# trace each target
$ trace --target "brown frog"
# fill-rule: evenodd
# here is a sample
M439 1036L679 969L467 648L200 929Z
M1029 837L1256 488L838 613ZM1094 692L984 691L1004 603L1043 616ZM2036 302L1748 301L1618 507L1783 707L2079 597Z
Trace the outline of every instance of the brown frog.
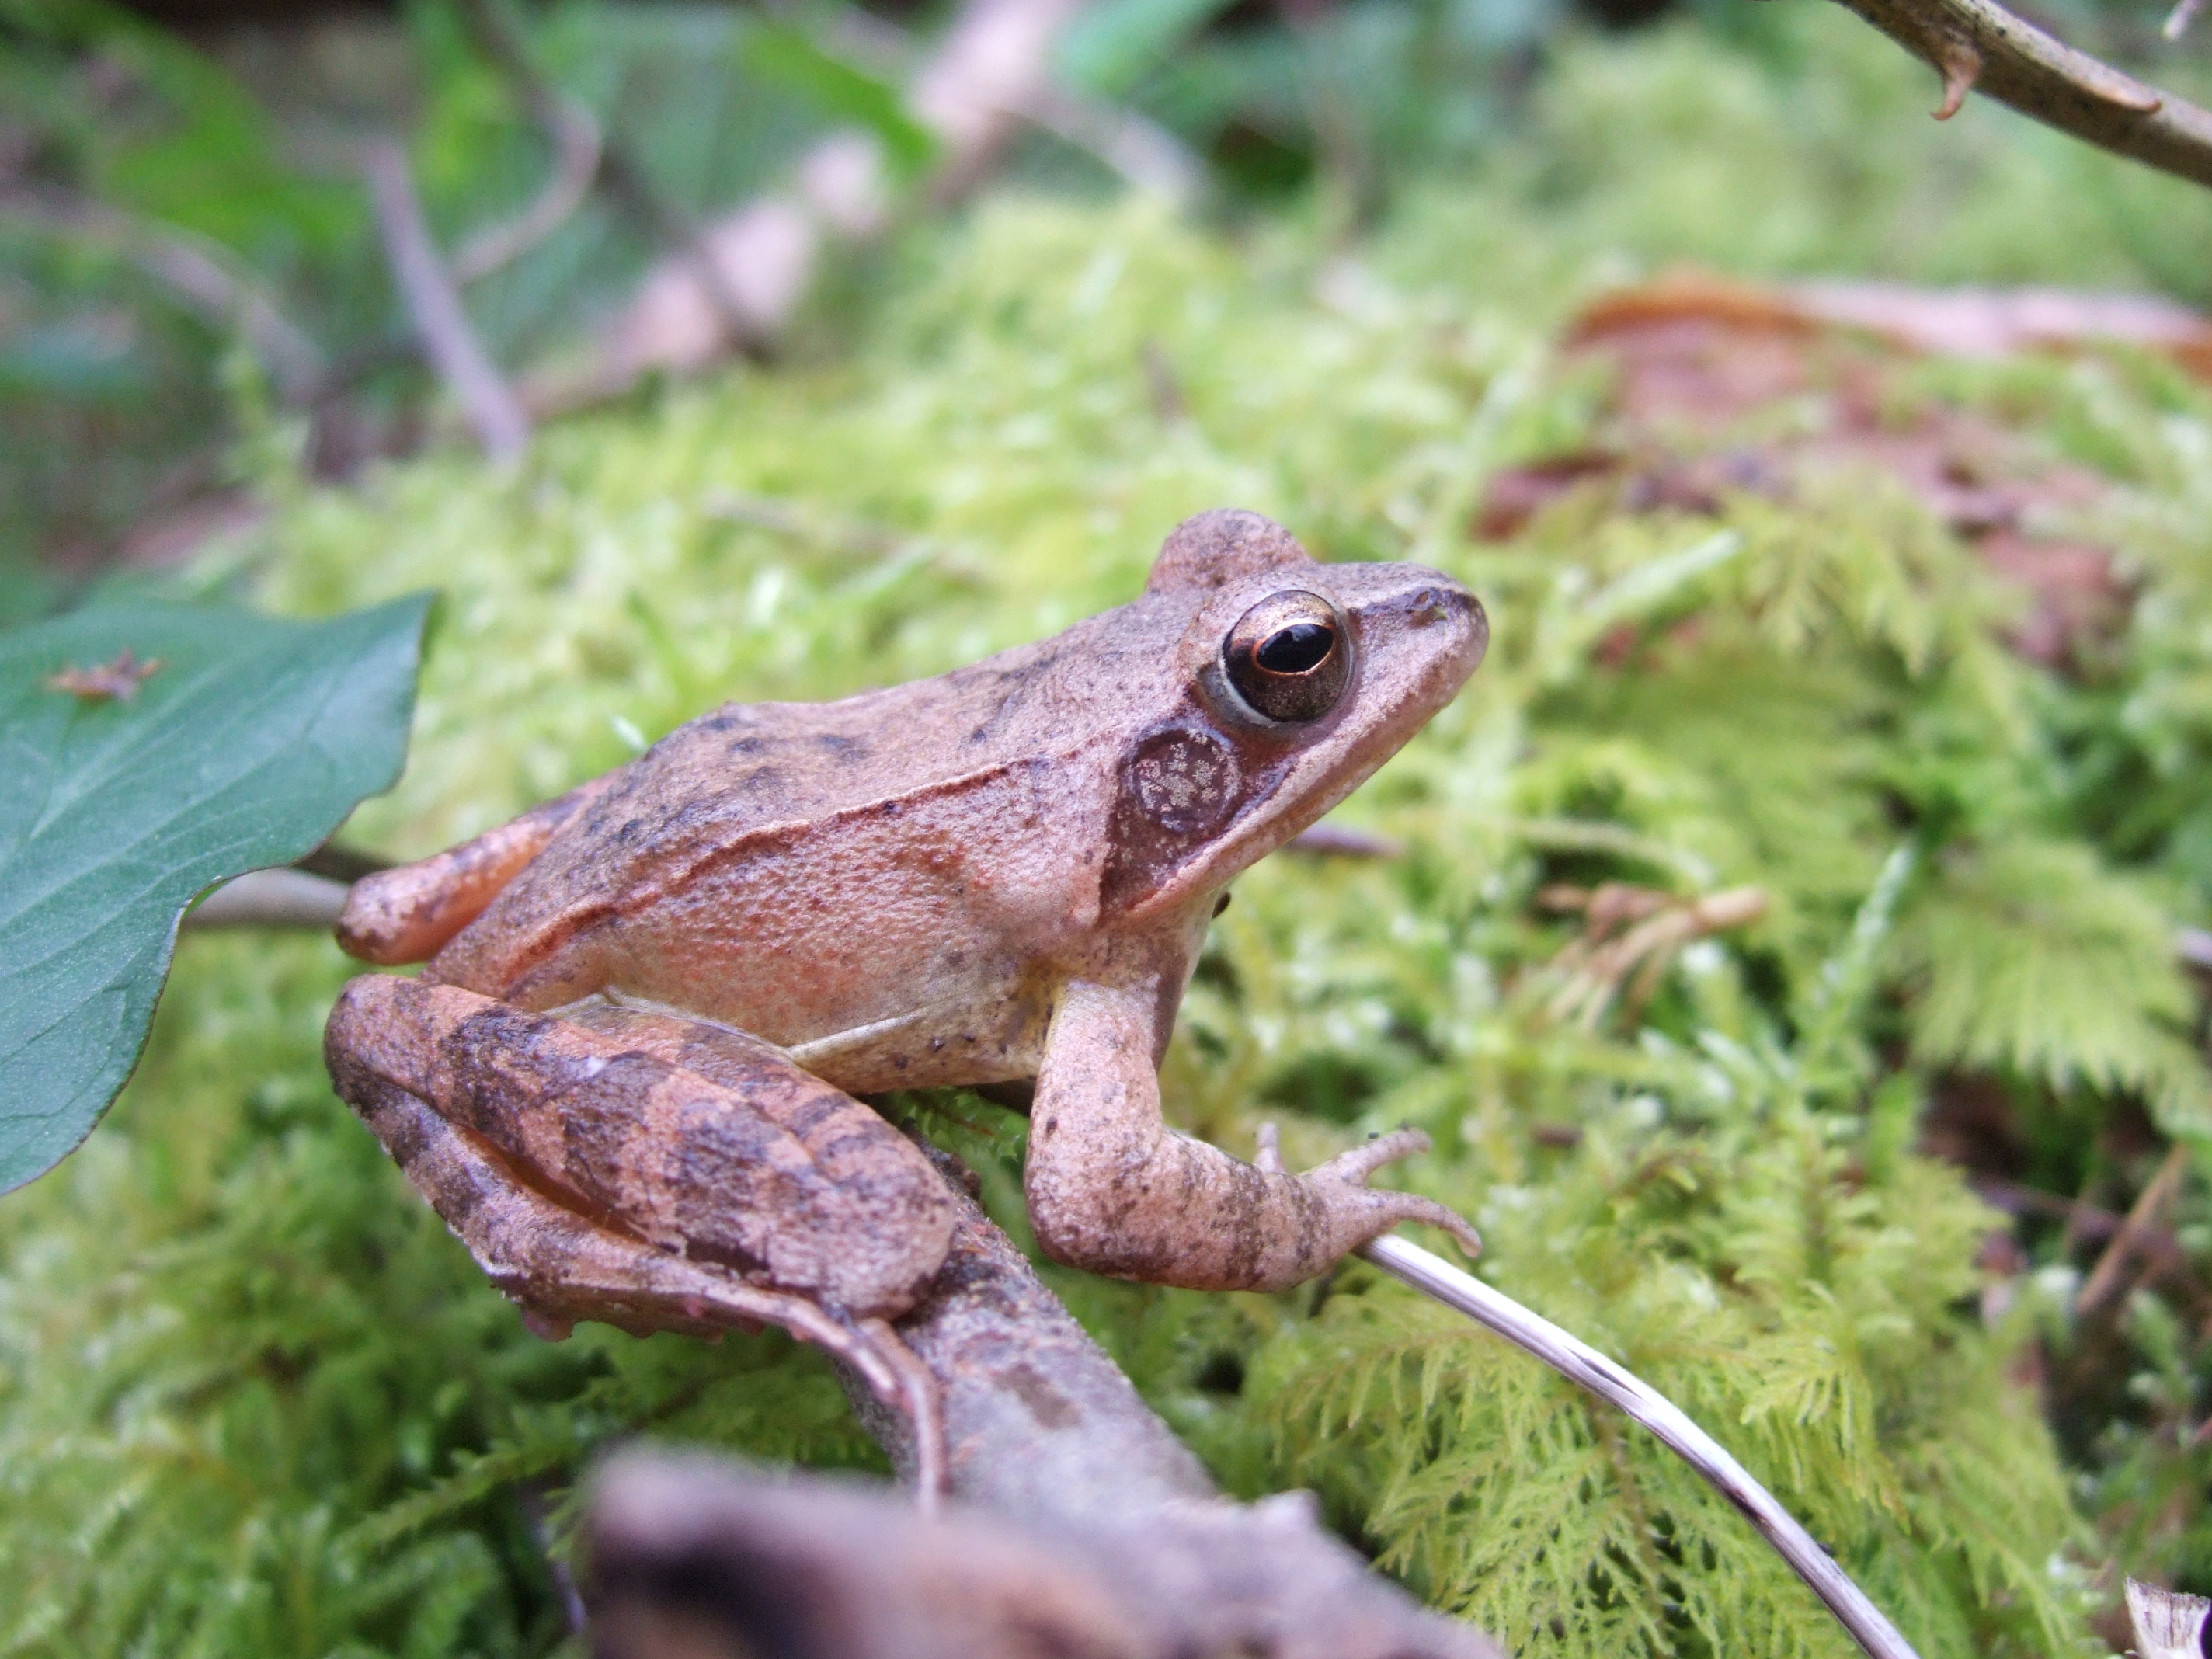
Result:
M420 976L356 978L331 1014L325 1051L337 1086L501 1286L546 1325L596 1317L637 1331L776 1322L847 1358L885 1400L931 1421L929 1381L886 1322L918 1303L945 1262L956 1215L947 1188L921 1152L855 1097L896 1088L1035 1081L1025 1189L1036 1237L1055 1260L1101 1273L1201 1289L1274 1290L1302 1282L1401 1220L1432 1222L1478 1247L1464 1221L1431 1200L1364 1186L1375 1169L1427 1147L1415 1130L1384 1135L1300 1176L1284 1171L1269 1137L1250 1165L1164 1124L1156 1070L1208 924L1232 878L1327 812L1456 694L1484 653L1486 619L1467 591L1415 564L1316 562L1280 526L1247 512L1195 517L1170 535L1135 602L951 674L823 705L727 705L677 730L635 762L445 854L358 883L337 928L347 951L379 964L428 960Z

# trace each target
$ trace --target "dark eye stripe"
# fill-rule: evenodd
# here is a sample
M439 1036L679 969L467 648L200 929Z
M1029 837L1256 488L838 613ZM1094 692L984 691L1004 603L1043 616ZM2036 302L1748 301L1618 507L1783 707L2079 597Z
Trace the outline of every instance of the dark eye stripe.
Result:
M1299 622L1275 631L1262 642L1255 655L1259 666L1273 673L1296 674L1309 672L1323 663L1335 646L1335 630L1318 623Z

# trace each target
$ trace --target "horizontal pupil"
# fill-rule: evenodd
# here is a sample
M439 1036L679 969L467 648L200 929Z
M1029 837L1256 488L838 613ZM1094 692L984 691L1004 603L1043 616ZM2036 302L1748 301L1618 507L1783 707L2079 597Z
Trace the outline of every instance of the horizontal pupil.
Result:
M1334 643L1334 631L1323 624L1299 622L1273 633L1261 643L1255 655L1259 666L1271 672L1286 674L1302 673L1311 670L1328 657Z

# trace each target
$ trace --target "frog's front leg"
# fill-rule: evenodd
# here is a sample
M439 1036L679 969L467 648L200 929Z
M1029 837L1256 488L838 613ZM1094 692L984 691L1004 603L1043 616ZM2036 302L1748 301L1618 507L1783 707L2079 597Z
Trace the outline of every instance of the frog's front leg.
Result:
M594 1002L564 1018L531 1014L451 985L370 975L349 984L326 1030L326 1057L337 1086L500 1288L544 1322L599 1319L638 1334L780 1325L849 1363L885 1404L913 1418L923 1466L913 1473L926 1498L942 1485L942 1438L933 1380L887 1323L925 1296L949 1251L955 1212L947 1188L921 1152L862 1104L799 1069L768 1044L684 1019Z
M1280 1290L1316 1276L1349 1253L1404 1220L1429 1223L1452 1231L1472 1253L1480 1243L1463 1218L1431 1199L1364 1186L1376 1168L1428 1148L1427 1137L1410 1128L1382 1137L1299 1176L1285 1173L1267 1147L1259 1168L1170 1129L1163 1121L1154 1059L1161 1010L1173 1006L1150 981L1126 988L1079 981L1065 986L1054 1006L1032 1110L1025 1187L1032 1224L1047 1254L1063 1263L1113 1275L1195 1289Z

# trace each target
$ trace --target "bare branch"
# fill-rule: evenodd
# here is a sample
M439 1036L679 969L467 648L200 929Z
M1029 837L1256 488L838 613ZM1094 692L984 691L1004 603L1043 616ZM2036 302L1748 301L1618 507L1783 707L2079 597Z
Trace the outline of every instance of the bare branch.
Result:
M2189 1162L2189 1148L2185 1142L2176 1142L2147 1184L2077 1293L2074 1311L2078 1319L2096 1314L2122 1287L2122 1278L2131 1259L2140 1250L2149 1258L2148 1235L2160 1231L2161 1213L2179 1191Z
M1320 1527L1311 1500L1297 1493L1246 1507L1219 1498L1194 1458L1068 1314L1006 1237L963 1196L952 1253L930 1299L899 1322L899 1335L933 1373L941 1395L954 1507L927 1522L908 1504L829 1481L761 1480L725 1462L624 1460L601 1481L587 1538L595 1650L613 1659L665 1659L696 1652L834 1652L852 1659L1030 1659L1042 1652L1127 1659L1264 1651L1278 1659L1500 1659L1496 1648L1472 1630L1424 1610ZM855 1405L903 1472L913 1472L913 1425L854 1384Z
M918 71L908 90L908 108L943 143L945 156L932 191L940 203L962 198L988 174L1027 109L1050 92L1049 63L1054 45L1081 7L1082 0L965 0L928 60Z
M578 118L590 124L593 159L586 185L599 185L650 237L688 264L702 288L705 303L720 316L725 331L735 337L742 329L742 308L714 264L697 222L660 193L622 144L601 130L596 120L538 69L526 39L495 0L462 0L461 15L477 47L505 75L539 128L551 138L563 160L581 149Z
M459 283L471 283L506 265L545 240L579 208L601 175L607 149L600 125L590 111L539 74L520 36L491 0L463 0L461 14L477 45L508 78L532 119L555 149L556 172L537 199L515 218L474 234L454 256L453 270Z
M1394 838L1346 825L1336 824L1325 818L1292 838L1284 849L1292 854L1316 859L1389 860L1402 856L1404 846Z
M2203 185L2212 185L2212 112L2163 93L2072 47L1989 0L1839 0L1848 8L1936 69L1945 85L1939 119L1955 112L1970 89L1979 91L2039 121L2094 144ZM2185 26L2184 9L2200 0L2182 0L2175 13Z
M2191 22L2203 9L2206 0L2177 0L2162 27L2161 33L2167 41L2179 41Z
M1405 1239L1386 1235L1358 1253L1378 1267L1498 1334L1631 1417L1692 1467L1753 1524L1814 1591L1871 1659L1917 1659L1911 1647L1801 1524L1725 1450L1667 1398L1591 1347L1480 1281Z
M313 340L290 319L244 263L221 244L180 228L124 212L84 197L48 188L15 187L0 193L0 215L56 237L101 248L132 262L216 328L237 327L287 403L302 404L311 400L323 376L323 356Z
M465 284L491 275L541 244L569 219L587 198L599 173L604 147L600 125L588 110L574 100L556 93L550 98L538 124L556 151L556 172L533 202L515 217L475 232L453 255L453 267L456 280Z
M368 182L393 277L428 355L489 455L501 461L515 458L527 447L531 434L530 418L483 348L465 313L456 283L439 253L413 185L405 153L397 142L380 137L362 145L359 161Z
M190 929L247 928L298 928L327 931L335 926L349 890L346 884L293 867L277 867L247 872L216 887L185 916L182 926Z
M1472 1631L1419 1610L1316 1526L1311 1501L1300 1493L1246 1508L1212 1498L1150 1513L1141 1524L958 1510L933 1522L854 1482L768 1477L724 1461L630 1456L611 1466L599 1485L587 1540L592 1650L607 1659L672 1659L700 1654L835 1654L841 1659L1036 1659L1047 1653L1093 1659L1182 1659L1193 1655L1266 1654L1273 1659L1498 1659L1498 1650Z
M735 349L762 350L781 333L805 299L827 240L865 242L890 222L884 207L880 147L869 135L841 131L818 143L796 168L795 190L755 198L689 237L647 273L632 299L606 330L591 361L537 377L527 390L530 404L542 413L563 410L619 392L653 369L696 370ZM1049 97L1049 49L1083 0L965 0L908 89L908 110L938 137L943 149L930 194L939 205L957 200L985 178L1032 103ZM1176 166L1154 149L1142 160L1133 159L1143 144L1123 131L1113 138L1126 152L1122 161L1161 181ZM865 49L880 56L893 52L900 37L871 29ZM611 149L601 172L605 178L617 160ZM475 0L489 14L491 0Z
M1134 187L1178 210L1190 205L1202 194L1207 178L1204 164L1171 132L1134 111L1074 96L1047 83L1030 92L1016 112L1066 143L1091 154Z

